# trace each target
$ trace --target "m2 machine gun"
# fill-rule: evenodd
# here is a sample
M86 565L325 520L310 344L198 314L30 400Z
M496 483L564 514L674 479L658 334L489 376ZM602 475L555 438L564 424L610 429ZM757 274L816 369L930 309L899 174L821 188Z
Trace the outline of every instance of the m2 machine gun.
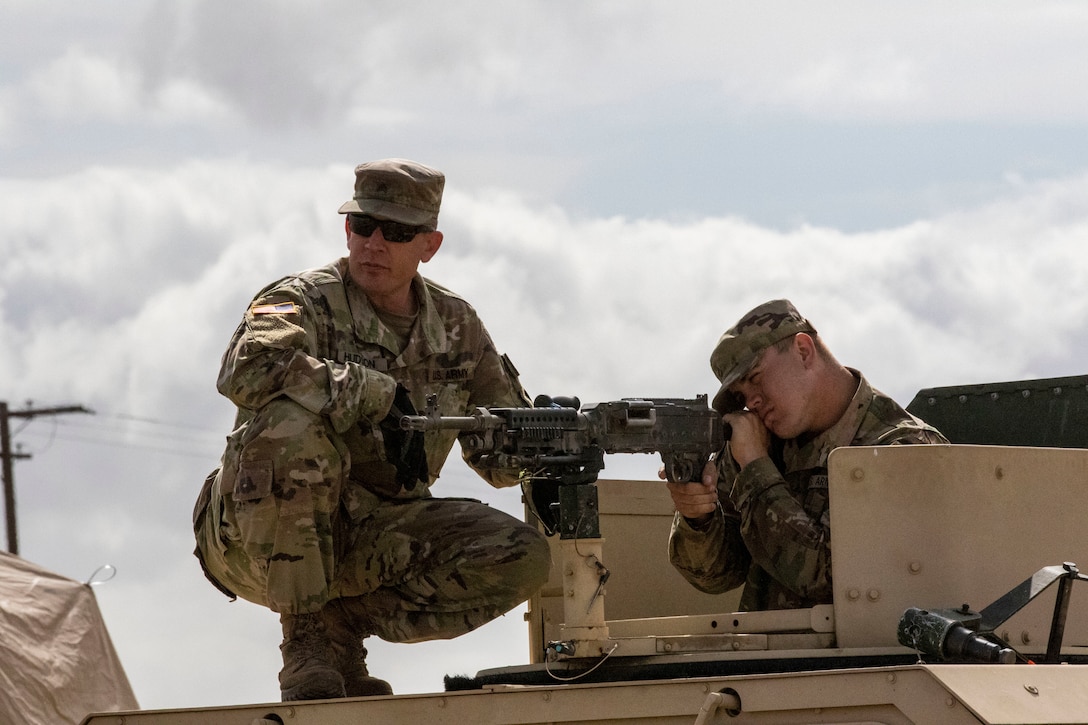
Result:
M596 481L604 465L604 454L627 453L659 453L667 479L676 482L697 481L709 457L723 448L729 432L719 413L709 407L706 394L692 399L662 398L631 398L582 406L577 398L538 396L532 408L478 408L471 416L442 416L431 398L423 415L401 417L400 428L413 431L455 430L471 434L460 436L461 446L468 459L483 466L521 470L527 486L526 500L550 536L558 532L563 553L564 590L572 594L564 602L563 640L548 644L550 656L591 656L608 654L616 648L609 642L603 607L604 586L609 574L602 561Z
M535 484L532 505L548 532L553 533L562 514L562 488L593 485L604 466L604 453L660 453L668 481L697 481L709 456L723 448L726 436L721 416L708 406L706 394L692 399L664 398L631 398L583 406L577 397L537 396L533 408L478 408L472 416L441 416L432 397L424 414L401 417L400 428L412 431L455 430L471 434L460 438L461 446L468 458L486 468L520 469L525 479ZM555 516L555 503L560 503L560 516ZM558 489L560 501L550 497Z

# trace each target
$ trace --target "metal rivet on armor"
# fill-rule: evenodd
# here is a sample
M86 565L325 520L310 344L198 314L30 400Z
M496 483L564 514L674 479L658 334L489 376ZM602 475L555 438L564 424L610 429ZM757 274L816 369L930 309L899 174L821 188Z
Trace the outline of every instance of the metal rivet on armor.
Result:
M869 600L874 602L879 600L881 596L881 592L877 589L871 589L867 592L867 596Z
M851 479L855 481L861 481L865 478L864 469L858 467L851 470Z
M915 574L919 573L922 568L922 564L917 561L912 561L909 565L909 569L910 573Z
M860 598L860 594L859 590L855 589L848 589L847 595L850 600L856 600Z

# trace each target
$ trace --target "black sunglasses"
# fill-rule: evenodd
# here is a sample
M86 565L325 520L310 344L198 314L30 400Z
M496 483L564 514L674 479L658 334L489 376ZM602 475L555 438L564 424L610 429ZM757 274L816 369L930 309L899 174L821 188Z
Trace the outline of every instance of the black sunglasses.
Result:
M380 220L368 215L351 213L347 215L352 233L365 237L369 237L380 227L383 238L387 241L395 243L405 243L411 241L418 234L433 231L428 225L410 225L388 220Z

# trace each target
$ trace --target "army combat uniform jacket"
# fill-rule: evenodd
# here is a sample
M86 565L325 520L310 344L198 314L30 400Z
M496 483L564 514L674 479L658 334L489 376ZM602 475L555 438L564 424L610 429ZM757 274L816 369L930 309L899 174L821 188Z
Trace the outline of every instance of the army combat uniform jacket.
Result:
M428 395L436 395L439 411L446 416L467 415L478 406L530 406L509 359L500 355L474 309L459 296L418 275L412 286L419 303L419 318L404 351L393 333L382 323L364 293L350 279L345 258L331 265L283 279L259 292L225 353L217 389L239 407L238 425L244 425L253 412L275 397L284 396L328 420L334 430L347 438L352 460L352 479L386 497L418 497L427 495L426 487L402 490L385 480L374 480L373 463L384 461L381 437L375 429L392 404L396 382L407 386L416 409L422 412ZM427 433L425 445L432 483L438 475L457 435L456 430ZM479 471L496 485L512 485L515 480Z
M208 478L194 513L197 553L214 583L231 593L286 613L312 611L333 596L340 596L341 562L355 544L358 525L385 504L427 499L458 432L441 430L424 434L430 480L401 486L386 455L379 423L391 407L397 382L408 388L413 405L422 412L428 395L435 395L442 415L467 415L478 406L526 406L530 404L511 364L498 352L474 309L461 298L417 274L412 287L420 308L406 345L383 323L362 290L351 281L345 257L330 265L283 278L257 294L223 356L217 389L239 408L220 467ZM479 472L496 487L517 482L515 473L484 470ZM378 584L361 582L357 573L351 594L358 595Z
M722 593L744 584L740 606L743 611L807 607L832 601L827 459L833 449L844 446L948 443L940 433L909 413L891 399L873 388L858 371L851 370L860 384L844 416L828 430L818 436L784 441L772 439L771 456L753 461L740 471L730 455L719 457L719 509L709 522L697 528L677 512L669 540L670 560L683 577L704 593Z

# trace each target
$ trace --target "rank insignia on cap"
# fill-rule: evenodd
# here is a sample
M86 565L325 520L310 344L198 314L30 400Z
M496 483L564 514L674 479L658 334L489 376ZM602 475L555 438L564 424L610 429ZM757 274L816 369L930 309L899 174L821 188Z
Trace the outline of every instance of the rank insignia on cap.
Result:
M298 306L293 302L285 302L269 304L253 305L250 309L251 314L257 315L278 314L297 314L299 310Z

